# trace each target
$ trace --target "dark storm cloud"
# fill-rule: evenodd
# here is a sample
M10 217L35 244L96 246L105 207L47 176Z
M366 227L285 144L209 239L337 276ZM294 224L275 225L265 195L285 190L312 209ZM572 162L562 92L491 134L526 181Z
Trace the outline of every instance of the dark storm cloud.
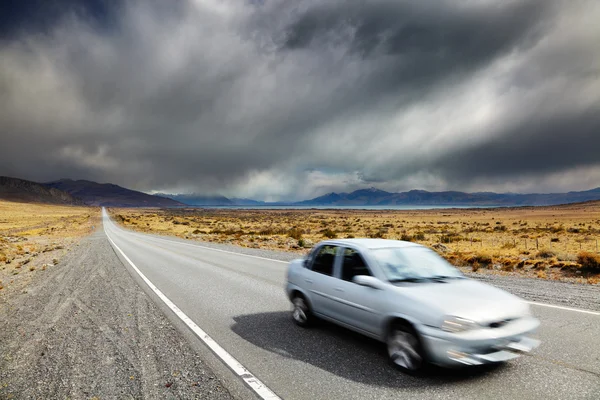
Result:
M526 46L539 35L550 5L548 1L509 2L504 5L467 4L455 1L417 2L416 1L388 1L320 3L303 13L285 30L282 47L291 50L317 47L344 46L365 60L384 60L381 66L384 74L379 76L381 90L386 83L389 90L397 90L398 86L421 86L455 73L468 72L515 46Z
M121 0L7 0L3 0L2 11L0 15L0 38L13 38L23 34L40 33L49 31L65 18L71 17L86 20L86 22L97 27L107 27L115 22L121 5Z
M0 42L0 173L41 181L67 177L109 181L143 190L195 190L265 198L300 198L334 190L356 189L371 182L390 190L418 187L460 189L486 177L517 182L525 175L538 177L579 166L592 169L600 160L582 142L591 144L600 95L596 23L600 7L593 2L515 1L379 1L357 2L335 1L180 1L172 2L131 0L107 9L108 2L92 1L53 16L37 30L26 24L12 27ZM561 148L580 156L541 156ZM507 165L501 162L514 155L520 159Z
M438 173L451 181L463 181L481 177L498 178L509 178L516 175L525 175L536 176L573 168L598 165L600 161L598 150L600 146L600 107L580 113L547 116L539 119L532 119L511 127L506 127L501 134L485 142L474 145L468 145L451 152L436 160L432 166Z

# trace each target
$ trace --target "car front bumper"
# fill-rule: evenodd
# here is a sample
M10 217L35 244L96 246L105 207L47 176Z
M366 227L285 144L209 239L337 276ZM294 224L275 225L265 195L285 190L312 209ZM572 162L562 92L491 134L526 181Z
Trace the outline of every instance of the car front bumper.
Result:
M489 328L454 334L448 333L436 328L425 327L422 333L423 345L430 362L444 366L479 365L507 361L519 357L522 353L527 353L539 346L541 342L529 336L535 332L540 322L531 316L514 322L502 328Z

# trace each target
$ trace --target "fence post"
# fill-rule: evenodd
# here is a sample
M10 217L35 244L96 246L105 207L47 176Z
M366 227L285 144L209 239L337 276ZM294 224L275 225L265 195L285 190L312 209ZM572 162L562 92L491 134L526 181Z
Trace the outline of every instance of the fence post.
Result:
M539 249L538 237L537 239L536 237L536 249Z

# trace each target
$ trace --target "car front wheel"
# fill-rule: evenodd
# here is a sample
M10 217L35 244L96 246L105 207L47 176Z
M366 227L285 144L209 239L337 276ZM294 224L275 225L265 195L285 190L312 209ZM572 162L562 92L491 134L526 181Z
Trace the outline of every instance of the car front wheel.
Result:
M395 323L391 329L387 339L387 346L389 358L393 365L404 372L411 374L415 374L421 371L425 364L422 348L418 335L412 327L405 323Z
M304 297L300 295L296 295L292 300L292 317L295 323L301 327L305 327L309 326L312 321L312 315L309 307Z

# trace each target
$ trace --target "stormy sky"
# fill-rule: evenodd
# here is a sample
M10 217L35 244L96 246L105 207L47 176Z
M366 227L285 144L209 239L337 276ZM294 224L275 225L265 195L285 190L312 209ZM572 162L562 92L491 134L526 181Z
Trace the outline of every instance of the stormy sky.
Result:
M412 189L481 191L554 192L600 187L600 2L593 0L477 0L379 0L357 1L329 0L93 0L81 1L7 0L0 21L0 174L39 181L69 178L109 182L144 191L193 192L272 200L304 199L333 191L348 191L372 186L392 192Z

